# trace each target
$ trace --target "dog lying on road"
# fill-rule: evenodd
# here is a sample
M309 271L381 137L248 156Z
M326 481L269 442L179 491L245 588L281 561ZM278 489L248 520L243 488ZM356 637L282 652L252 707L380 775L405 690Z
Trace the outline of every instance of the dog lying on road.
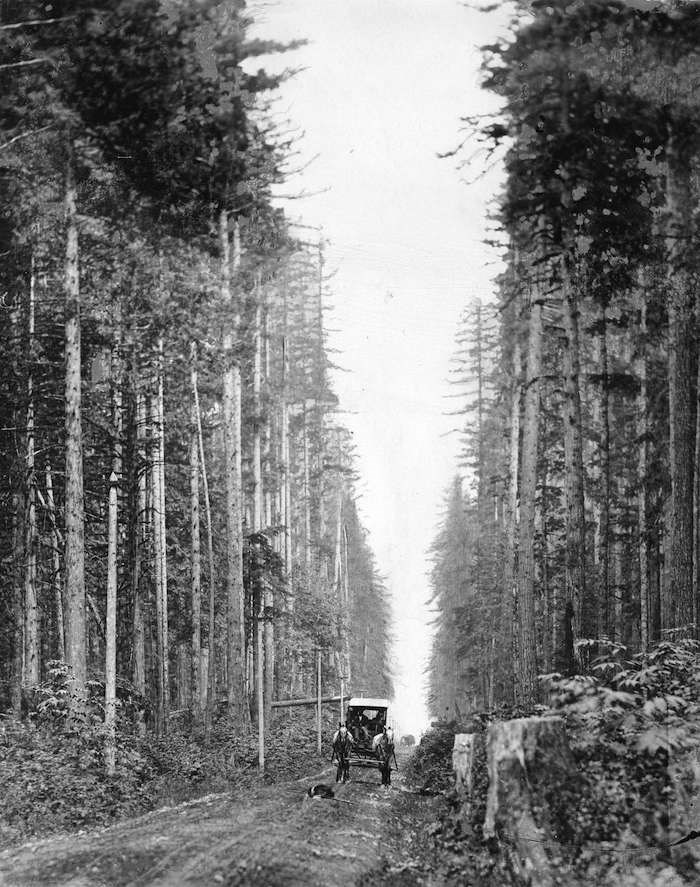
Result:
M314 799L319 798L326 799L330 799L334 798L334 792L331 786L323 784L317 784L310 787L307 792L306 797Z

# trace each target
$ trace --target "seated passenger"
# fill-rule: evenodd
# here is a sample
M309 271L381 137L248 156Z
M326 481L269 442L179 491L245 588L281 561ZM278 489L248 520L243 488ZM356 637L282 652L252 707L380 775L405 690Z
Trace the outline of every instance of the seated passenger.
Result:
M378 716L377 716L368 722L368 728L370 732L372 738L382 733L382 728L380 724L380 720Z
M363 740L370 742L374 734L370 732L371 726L371 722L369 718L363 713L362 714L360 720L360 732Z

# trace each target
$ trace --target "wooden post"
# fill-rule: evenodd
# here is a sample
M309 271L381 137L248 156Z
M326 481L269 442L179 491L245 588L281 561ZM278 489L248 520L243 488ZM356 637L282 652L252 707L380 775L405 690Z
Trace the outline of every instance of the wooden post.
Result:
M344 678L341 674L340 683L340 721L344 723Z
M321 651L319 647L317 654L317 746L318 754L321 755L322 749L321 722Z
M112 472L110 478L108 520L107 604L106 615L105 705L105 726L106 730L105 749L105 763L108 776L114 776L116 751L115 744L116 696L116 632L117 594L117 495L118 479L116 473Z

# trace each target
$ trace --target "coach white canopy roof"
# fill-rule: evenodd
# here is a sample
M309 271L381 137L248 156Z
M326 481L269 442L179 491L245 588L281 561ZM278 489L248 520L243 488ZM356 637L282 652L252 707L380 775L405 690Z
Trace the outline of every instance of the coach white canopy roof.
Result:
M370 709L387 708L389 707L389 700L383 698L361 697L353 697L348 700L348 707L366 708Z

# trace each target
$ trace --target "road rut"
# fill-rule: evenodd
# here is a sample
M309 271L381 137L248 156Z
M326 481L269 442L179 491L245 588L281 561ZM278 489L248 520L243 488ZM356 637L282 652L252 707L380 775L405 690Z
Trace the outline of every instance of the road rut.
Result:
M371 884L434 885L442 884L430 874L428 829L435 820L436 800L407 792L399 774L390 790L381 787L377 770L354 771L350 783L337 787L334 800L305 799L306 789L315 781L332 782L331 770L297 782L258 787L247 793L212 795L96 831L32 842L0 853L0 883L12 887L43 885L54 887L178 887L182 885L224 885L228 887L291 885L326 887Z

